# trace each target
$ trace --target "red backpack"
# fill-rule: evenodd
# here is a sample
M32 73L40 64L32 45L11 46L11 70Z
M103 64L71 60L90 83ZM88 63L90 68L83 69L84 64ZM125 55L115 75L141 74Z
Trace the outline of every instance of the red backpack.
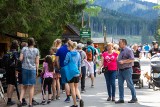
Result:
M86 51L87 61L93 61L93 50L89 47L87 47Z

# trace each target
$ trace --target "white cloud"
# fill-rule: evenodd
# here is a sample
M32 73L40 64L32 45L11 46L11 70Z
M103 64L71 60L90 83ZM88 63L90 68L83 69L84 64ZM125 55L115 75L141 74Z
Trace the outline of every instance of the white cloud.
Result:
M153 3L157 3L158 0L142 0L144 1L153 2Z

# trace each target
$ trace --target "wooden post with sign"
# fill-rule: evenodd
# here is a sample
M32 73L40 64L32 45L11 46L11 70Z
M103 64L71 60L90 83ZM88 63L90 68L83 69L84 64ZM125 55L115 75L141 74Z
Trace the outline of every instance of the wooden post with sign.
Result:
M80 37L82 42L85 43L86 43L88 39L91 39L91 29L89 28L81 28L80 31Z

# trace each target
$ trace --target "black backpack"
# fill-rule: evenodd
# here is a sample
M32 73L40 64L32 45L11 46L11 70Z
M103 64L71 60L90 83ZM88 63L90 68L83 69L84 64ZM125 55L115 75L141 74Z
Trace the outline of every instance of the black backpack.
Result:
M16 68L17 66L18 56L18 52L16 51L12 51L14 52L6 52L8 53L4 55L2 60L3 64L3 67L7 70L9 70L11 68Z

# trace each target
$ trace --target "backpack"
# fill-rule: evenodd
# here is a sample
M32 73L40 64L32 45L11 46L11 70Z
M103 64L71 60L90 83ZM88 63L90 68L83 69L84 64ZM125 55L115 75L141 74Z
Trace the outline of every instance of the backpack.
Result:
M87 61L93 61L94 53L93 54L94 50L90 47L87 47L86 51Z
M81 59L81 65L84 59L83 57L82 59L82 55L83 49L82 51L78 51L80 55Z
M16 68L17 67L18 55L17 57L18 53L19 52L6 52L8 53L4 55L2 60L3 62L3 67L7 70L9 70L11 68Z

